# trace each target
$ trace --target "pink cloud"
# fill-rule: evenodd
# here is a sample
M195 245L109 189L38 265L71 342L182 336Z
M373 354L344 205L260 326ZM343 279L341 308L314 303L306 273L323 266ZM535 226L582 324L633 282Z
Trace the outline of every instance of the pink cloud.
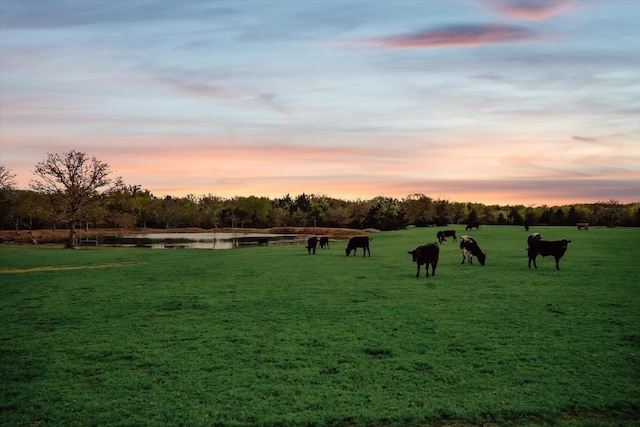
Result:
M551 1L533 0L504 0L493 3L493 9L505 15L521 19L536 21L547 19L573 8L577 5L577 0L555 0Z
M352 43L387 47L395 49L417 49L451 47L474 47L499 44L509 44L536 41L539 36L533 31L519 27L499 24L490 24L488 25L457 25L435 30L426 30L421 32L384 38L366 40L359 43Z

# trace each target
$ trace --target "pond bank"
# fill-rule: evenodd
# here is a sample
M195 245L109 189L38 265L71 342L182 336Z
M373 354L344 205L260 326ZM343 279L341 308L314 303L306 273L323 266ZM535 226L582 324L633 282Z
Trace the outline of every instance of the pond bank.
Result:
M274 227L265 229L249 228L216 228L212 229L188 228L155 229L147 228L134 228L120 229L112 228L90 229L77 229L77 239L97 239L98 236L113 235L147 234L170 233L220 233L273 234L286 234L328 236L337 239L346 239L358 235L366 235L366 231L347 228L303 227ZM39 244L64 242L69 236L69 229L60 229L54 230L47 229L34 231L24 230L4 230L0 231L0 241L15 243L30 244L35 240Z

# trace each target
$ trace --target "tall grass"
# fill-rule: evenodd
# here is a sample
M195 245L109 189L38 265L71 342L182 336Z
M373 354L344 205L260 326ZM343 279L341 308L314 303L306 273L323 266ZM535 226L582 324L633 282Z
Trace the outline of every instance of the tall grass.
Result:
M538 259L538 270L527 268L526 235L522 228L494 226L471 233L487 256L486 266L462 264L458 245L450 241L442 247L436 277L417 277L408 251L435 238L435 227L373 234L371 257L345 257L345 241L331 242L331 248L309 256L304 246L271 246L222 251L84 248L80 250L0 245L0 425L412 425L440 422L513 425L640 425L640 304L638 254L640 230L594 228L584 232L568 228L536 228L548 240L567 238L572 240L557 272L553 258Z

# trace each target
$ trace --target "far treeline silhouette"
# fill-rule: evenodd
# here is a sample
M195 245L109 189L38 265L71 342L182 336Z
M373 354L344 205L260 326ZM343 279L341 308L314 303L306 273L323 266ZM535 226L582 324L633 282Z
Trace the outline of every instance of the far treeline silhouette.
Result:
M382 230L401 229L409 225L422 226L438 226L452 224L478 223L488 225L575 225L582 222L605 226L640 226L640 203L622 204L614 199L604 202L558 206L490 205L434 199L423 194L412 194L402 199L380 196L367 200L343 200L323 195L301 193L293 198L289 194L277 199L255 196L240 196L225 198L211 194L196 196L158 198L138 185L125 185L120 178L111 179L108 165L81 152L72 151L62 154L49 154L45 160L37 164L30 190L16 189L11 170L0 164L0 223L3 230L71 228L69 244L73 244L75 227L92 228L186 228L193 227L205 229L224 228L267 228L279 226L373 228Z

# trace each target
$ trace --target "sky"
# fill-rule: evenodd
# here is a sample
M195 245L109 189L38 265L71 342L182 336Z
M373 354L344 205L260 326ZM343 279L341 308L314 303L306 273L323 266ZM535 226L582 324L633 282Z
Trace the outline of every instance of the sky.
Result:
M18 188L28 189L36 164L54 153L81 151L109 165L113 176L150 191L154 196L262 196L274 198L305 193L350 200L423 194L434 199L491 204L555 205L615 200L624 203L640 202L640 0L259 0L0 0L0 164L13 171Z

